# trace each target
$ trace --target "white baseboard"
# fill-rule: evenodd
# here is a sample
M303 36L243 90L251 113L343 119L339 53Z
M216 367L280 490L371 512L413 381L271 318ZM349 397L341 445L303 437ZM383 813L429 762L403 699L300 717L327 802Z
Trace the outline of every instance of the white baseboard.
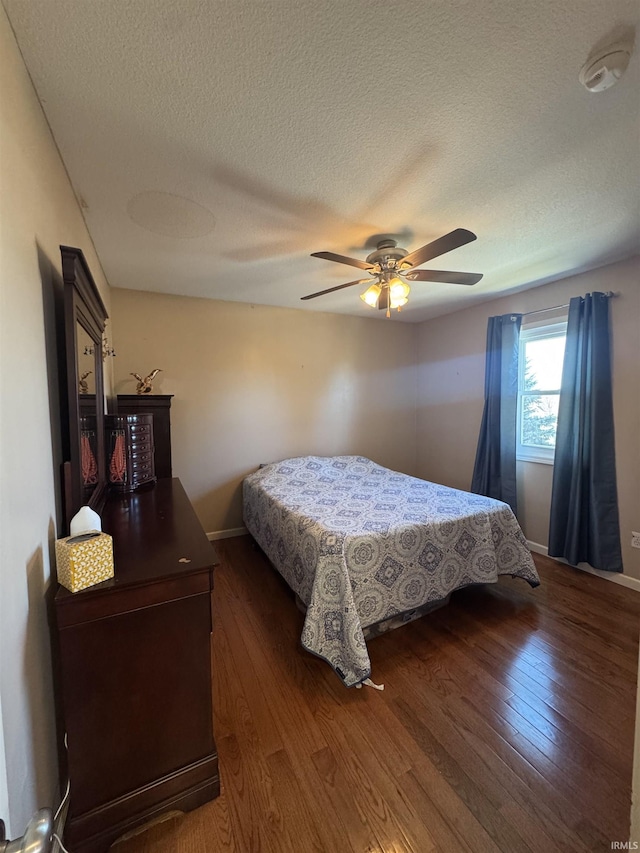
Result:
M214 541L239 536L248 535L248 531L246 527L241 527L218 531L210 532L206 534L210 541Z
M621 573L613 572L607 572L596 569L585 563L580 563L573 567L593 575L629 588L640 591L640 580ZM527 540L527 545L532 552L548 556L548 547L537 543ZM549 557L557 562L567 565L571 565L564 558L558 557Z

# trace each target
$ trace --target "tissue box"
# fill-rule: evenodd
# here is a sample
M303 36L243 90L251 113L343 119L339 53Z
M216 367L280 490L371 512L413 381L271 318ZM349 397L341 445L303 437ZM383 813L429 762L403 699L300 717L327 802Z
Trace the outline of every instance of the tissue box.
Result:
M57 540L55 544L58 582L73 593L114 577L114 569L112 537L104 533L98 533L65 538Z

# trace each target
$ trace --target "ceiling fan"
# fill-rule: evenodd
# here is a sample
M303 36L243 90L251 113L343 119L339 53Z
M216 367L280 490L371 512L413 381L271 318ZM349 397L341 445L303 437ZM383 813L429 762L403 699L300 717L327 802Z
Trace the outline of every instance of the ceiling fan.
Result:
M436 270L417 270L415 267L477 239L475 233L459 228L410 253L399 247L394 239L384 239L378 242L376 250L367 256L365 261L328 252L313 252L312 256L353 266L366 271L375 281L371 285L371 278L353 281L304 296L301 300L307 300L359 284L370 283L370 287L360 297L372 307L387 311L388 318L392 307L399 309L408 302L410 288L404 279L411 281L428 281L468 285L473 285L481 280L482 274Z

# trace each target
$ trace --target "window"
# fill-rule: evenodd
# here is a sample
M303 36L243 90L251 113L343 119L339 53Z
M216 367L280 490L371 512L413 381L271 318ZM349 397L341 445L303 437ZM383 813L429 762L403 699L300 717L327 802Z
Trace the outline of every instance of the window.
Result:
M520 335L517 441L517 459L553 464L559 399L566 337L566 321L554 324L522 329Z

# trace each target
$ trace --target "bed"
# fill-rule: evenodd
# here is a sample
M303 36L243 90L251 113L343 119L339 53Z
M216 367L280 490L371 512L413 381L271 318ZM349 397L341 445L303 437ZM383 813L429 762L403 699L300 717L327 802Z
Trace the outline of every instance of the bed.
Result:
M243 485L243 511L246 528L307 610L301 639L303 647L329 663L347 687L357 685L370 678L371 670L365 635L378 625L409 618L446 600L454 590L473 584L495 583L499 575L519 576L535 587L540 581L525 539L511 508L500 501L424 481L385 468L359 456L318 457L306 456L266 465L245 478Z

